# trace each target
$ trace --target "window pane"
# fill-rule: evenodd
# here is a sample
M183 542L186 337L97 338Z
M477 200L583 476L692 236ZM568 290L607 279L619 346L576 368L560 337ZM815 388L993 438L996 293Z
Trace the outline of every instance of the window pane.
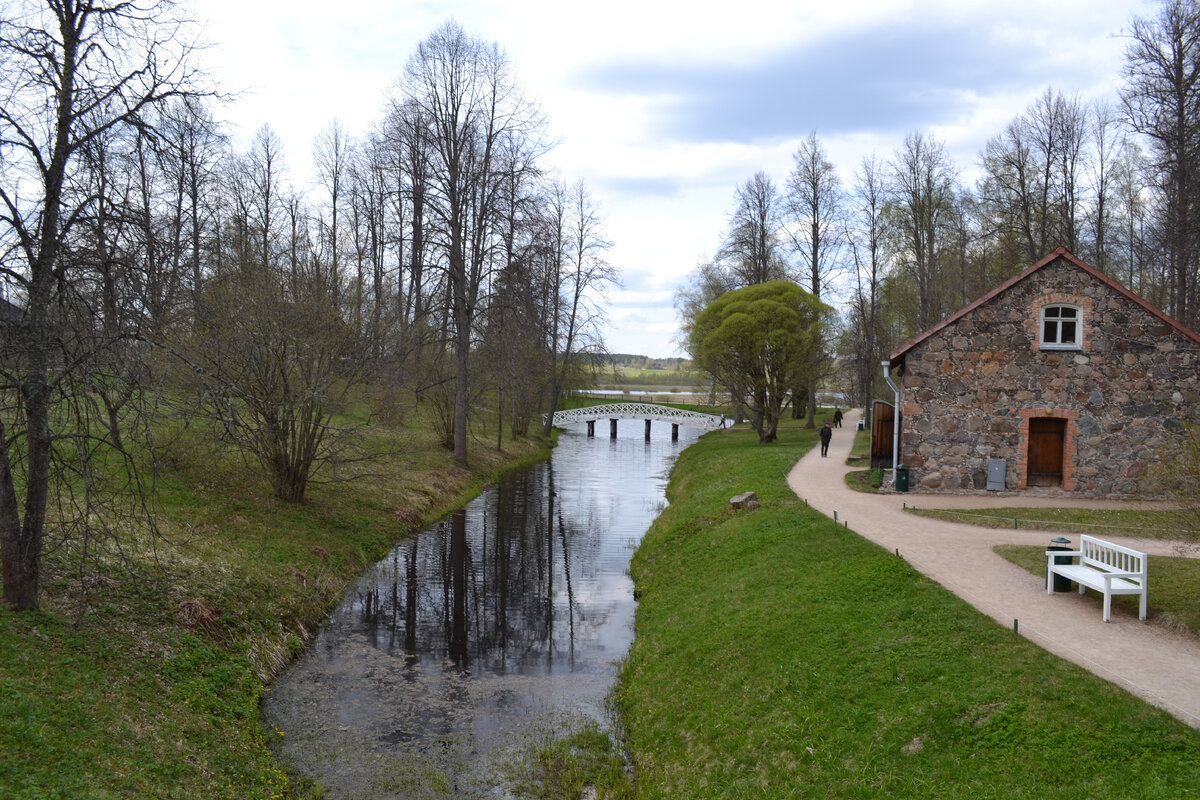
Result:
M1054 306L1045 308L1044 316L1048 319L1054 319L1059 317L1062 310L1060 307Z
M1060 343L1065 344L1072 344L1077 342L1075 333L1076 327L1075 321L1071 320L1064 320L1061 324L1061 336Z
M1072 307L1061 307L1058 309L1059 315L1063 318L1076 319L1078 310Z
M1057 343L1057 322L1050 319L1048 319L1044 322L1043 335L1043 343Z

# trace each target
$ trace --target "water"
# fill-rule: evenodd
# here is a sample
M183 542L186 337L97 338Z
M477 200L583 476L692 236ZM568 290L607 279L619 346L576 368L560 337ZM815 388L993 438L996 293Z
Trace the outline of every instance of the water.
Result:
M621 420L617 439L587 437L583 423L564 431L550 460L507 478L448 519L398 545L353 586L307 653L274 684L264 704L278 758L326 786L329 797L391 797L420 798L503 796L503 765L523 757L529 746L580 727L588 719L607 726L605 700L633 637L634 592L627 570L632 552L663 505L668 470L678 452L701 432L681 425L679 442L670 442L670 424L656 422L646 443L643 420Z

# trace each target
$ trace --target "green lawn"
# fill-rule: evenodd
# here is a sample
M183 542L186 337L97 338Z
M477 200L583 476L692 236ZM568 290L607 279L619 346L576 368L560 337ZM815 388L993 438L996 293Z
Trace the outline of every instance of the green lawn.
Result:
M1012 507L973 509L920 509L908 507L906 511L922 516L995 528L1035 528L1041 530L1069 533L1084 533L1100 537L1127 536L1146 538L1177 539L1185 538L1189 534L1180 528L1178 511L1153 509L1088 509L1080 508Z
M786 486L786 475L797 457L815 442L816 432L787 427L776 445L759 446L749 430L706 437L683 453L672 475L668 507L638 548L632 568L640 601L635 640L615 698L624 718L639 798L1082 798L1086 797L1181 798L1200 792L1200 733L1095 676L1034 646L918 574L902 560L836 525L799 502ZM727 499L745 490L756 490L763 505L756 511L733 513Z

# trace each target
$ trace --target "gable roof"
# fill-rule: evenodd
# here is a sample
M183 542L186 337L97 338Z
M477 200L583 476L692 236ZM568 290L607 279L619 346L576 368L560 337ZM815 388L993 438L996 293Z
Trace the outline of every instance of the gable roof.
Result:
M1079 259L1063 247L1059 247L1041 260L922 333L893 352L890 357L893 367L900 364L909 350L996 297L1047 265L1062 258L1112 289L1174 329L1182 335L1200 345L1200 335L1175 320L1112 278Z

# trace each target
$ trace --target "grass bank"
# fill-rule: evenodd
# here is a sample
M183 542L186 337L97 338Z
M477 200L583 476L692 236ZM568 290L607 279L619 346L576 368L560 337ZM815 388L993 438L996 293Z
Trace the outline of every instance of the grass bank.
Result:
M809 509L787 488L785 476L799 455L815 442L815 432L783 426L780 443L763 447L749 430L709 434L682 454L672 473L668 506L634 555L633 571L640 600L635 641L615 697L625 721L638 798L1074 798L1095 796L1181 799L1200 792L1200 733L1076 666L1043 651L992 621L883 550ZM727 500L745 490L757 491L763 507L734 514Z
M373 423L362 432L375 459L356 466L360 479L313 485L303 506L276 502L254 467L222 455L189 431L158 432L167 460L156 482L156 514L162 536L153 538L136 528L122 531L119 554L110 540L74 541L47 549L42 611L18 614L0 605L0 798L265 798L306 796L307 790L270 758L268 733L260 718L259 701L268 679L297 654L350 582L399 538L466 501L501 470L546 456L545 440L509 441L497 452L494 435L482 430L472 449L472 469L460 469L434 439L429 423L415 409L403 424Z
M917 515L992 528L1017 529L1021 528L1107 537L1119 536L1176 540L1188 537L1188 532L1180 528L1179 511L1167 509L1108 509L1025 507L1006 507L975 509L919 509L909 507L906 511Z

